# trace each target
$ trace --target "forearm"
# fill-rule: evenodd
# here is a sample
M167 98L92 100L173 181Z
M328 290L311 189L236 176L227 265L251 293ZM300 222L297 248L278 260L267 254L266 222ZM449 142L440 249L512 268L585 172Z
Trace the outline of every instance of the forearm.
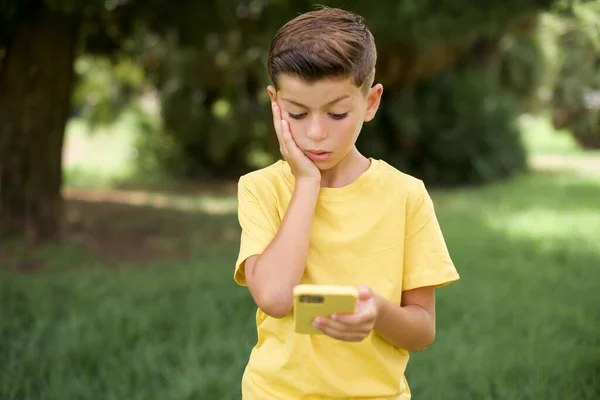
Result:
M297 181L295 189L286 212L277 233L265 251L259 256L253 269L252 281L256 282L257 302L265 310L269 310L269 305L278 304L277 309L273 314L285 315L291 309L293 300L292 295L293 289L301 280L304 273L308 253L312 223L320 186L318 181Z
M412 352L418 352L423 350L429 346L433 341L435 336L435 320L424 308L418 305L412 305L402 306L395 304L384 298L376 294L375 299L377 305L378 311L377 319L375 325L375 331L382 337L391 344L397 347L405 349Z

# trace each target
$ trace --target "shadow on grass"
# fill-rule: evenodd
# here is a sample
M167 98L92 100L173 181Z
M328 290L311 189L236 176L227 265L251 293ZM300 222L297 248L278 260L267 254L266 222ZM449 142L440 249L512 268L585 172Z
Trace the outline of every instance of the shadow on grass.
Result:
M123 261L118 265L145 265L145 268L75 268L36 274L1 274L0 358L5 366L0 373L0 398L15 399L77 398L178 399L240 399L239 382L250 350L255 341L254 304L246 289L236 286L232 277L237 250L238 230L235 214L211 214L196 208L122 205L79 200L70 202L70 209L78 211L81 231L123 242L128 236L152 237L171 245L179 257L157 257L151 263ZM413 355L407 374L415 399L588 399L600 396L599 370L600 352L597 329L600 324L600 301L596 295L600 274L600 249L593 244L600 235L600 215L590 213L600 197L600 185L590 179L558 176L528 177L482 189L435 193L438 212L451 253L463 279L438 291L437 341L425 352ZM555 233L570 228L572 236ZM139 249L143 244L135 243L128 247Z
M14 242L0 246L0 264L8 269L39 270L47 267L54 269L84 268L91 266L117 267L123 265L145 265L168 260L183 260L200 257L216 248L237 243L239 236L235 197L228 195L211 195L203 194L170 196L165 194L139 191L72 191L67 192L65 205L66 233L62 243L33 249L23 247L22 243Z

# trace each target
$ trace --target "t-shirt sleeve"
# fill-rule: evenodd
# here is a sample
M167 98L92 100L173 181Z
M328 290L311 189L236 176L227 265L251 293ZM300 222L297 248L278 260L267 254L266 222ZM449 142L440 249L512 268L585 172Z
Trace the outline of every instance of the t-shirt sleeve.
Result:
M407 199L406 229L404 259L403 290L408 290L428 286L441 287L459 279L459 275L452 261L435 212L433 202L422 181L419 181L418 190Z
M258 196L247 177L242 176L238 183L238 218L241 229L240 247L235 267L234 276L235 282L242 286L247 286L245 271L245 262L250 256L261 254L270 243L275 235L279 226L279 217L275 206L264 199L269 196Z

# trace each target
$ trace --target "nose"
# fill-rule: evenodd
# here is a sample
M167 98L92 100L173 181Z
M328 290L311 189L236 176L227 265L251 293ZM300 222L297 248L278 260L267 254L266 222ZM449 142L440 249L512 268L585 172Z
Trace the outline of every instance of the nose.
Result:
M326 138L328 136L327 135L322 123L317 119L319 118L314 118L308 127L307 136L310 139L316 141L320 141Z

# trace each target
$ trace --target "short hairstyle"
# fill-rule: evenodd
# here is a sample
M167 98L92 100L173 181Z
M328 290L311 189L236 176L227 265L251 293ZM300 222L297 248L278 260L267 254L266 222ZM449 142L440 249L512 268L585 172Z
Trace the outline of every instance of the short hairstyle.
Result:
M278 30L270 46L268 57L268 72L273 83L277 88L277 78L282 74L289 74L310 83L326 78L351 78L357 87L367 89L373 85L377 53L373 35L365 24L364 18L354 13L340 9L323 7L300 15L288 22Z

